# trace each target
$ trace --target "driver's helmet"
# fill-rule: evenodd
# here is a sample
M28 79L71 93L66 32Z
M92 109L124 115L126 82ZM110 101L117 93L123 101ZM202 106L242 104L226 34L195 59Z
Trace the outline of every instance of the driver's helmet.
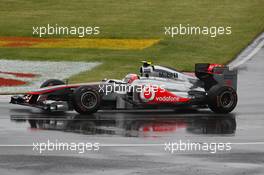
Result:
M139 77L137 74L127 74L123 80L125 82L130 84L134 81L140 78Z

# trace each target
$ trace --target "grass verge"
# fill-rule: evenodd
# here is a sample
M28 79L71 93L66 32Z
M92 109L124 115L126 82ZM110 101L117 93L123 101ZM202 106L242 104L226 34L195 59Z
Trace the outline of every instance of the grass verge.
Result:
M145 39L158 38L162 40L158 43L148 48L138 50L128 49L128 50L96 48L0 48L0 58L8 59L44 60L93 61L99 61L104 63L92 71L82 73L71 78L71 82L78 82L91 81L106 78L120 78L129 72L137 72L140 65L139 61L144 60L151 60L156 64L160 64L177 68L181 70L189 71L193 70L194 63L201 62L226 63L232 59L259 34L263 32L264 26L264 0L242 0L238 1L222 0L204 0L202 1L190 0L183 1L179 0L155 0L151 1L147 0L136 1L106 0L83 0L79 1L75 0L70 1L56 0L39 1L31 0L13 0L1 4L0 9L0 36L15 36L32 37L32 26L45 26L48 24L67 26L99 26L101 31L99 36L90 38L113 39ZM189 24L193 26L232 26L232 34L213 38L206 36L198 35L170 37L164 35L164 26L174 26L179 24Z

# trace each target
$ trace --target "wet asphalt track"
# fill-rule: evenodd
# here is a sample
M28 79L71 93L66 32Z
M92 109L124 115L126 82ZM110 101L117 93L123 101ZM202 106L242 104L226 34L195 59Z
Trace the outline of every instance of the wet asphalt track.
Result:
M0 104L0 174L90 174L182 174L254 174L264 174L264 80L264 49L262 49L239 72L239 82L238 89L239 103L236 109L232 114L224 115L216 115L207 110L186 112L180 111L176 113L172 111L124 112L100 112L90 117L80 116L73 112L69 112L64 115L50 115L44 114L37 110L25 107L21 107L2 102ZM47 151L41 154L34 150L32 144L38 142L48 142L46 140L64 142L85 143L89 142L101 144L99 151L90 151L80 154L75 151ZM172 154L164 149L164 143L173 142L179 143L180 140L184 142L207 143L231 143L232 149L228 151L219 151L214 154L207 151L176 151Z

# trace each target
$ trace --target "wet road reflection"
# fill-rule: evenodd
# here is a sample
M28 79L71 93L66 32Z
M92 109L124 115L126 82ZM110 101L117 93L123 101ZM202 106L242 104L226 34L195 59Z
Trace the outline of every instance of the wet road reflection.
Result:
M37 128L43 130L50 130L77 133L91 135L115 135L129 137L142 137L165 136L172 134L180 133L203 134L234 134L236 130L236 119L235 114L215 114L207 112L194 113L190 114L186 113L164 112L129 112L124 113L106 112L101 112L89 116L85 115L78 115L74 113L70 113L53 115L42 114L22 115L11 115L11 121L18 122L28 122L31 128Z

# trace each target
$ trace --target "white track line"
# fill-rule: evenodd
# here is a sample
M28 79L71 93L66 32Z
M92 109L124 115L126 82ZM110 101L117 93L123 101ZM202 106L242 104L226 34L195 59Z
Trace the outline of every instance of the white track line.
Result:
M100 144L101 147L147 147L160 146L164 146L166 145L162 143L159 143L155 144ZM233 142L227 142L233 145L264 145L264 142L235 142L231 143ZM32 147L35 145L27 144L0 144L0 147Z
M232 71L232 69L236 69L238 68L252 58L264 45L264 33L263 33L259 36L247 47L238 55L236 59L235 59L230 63L228 65Z

